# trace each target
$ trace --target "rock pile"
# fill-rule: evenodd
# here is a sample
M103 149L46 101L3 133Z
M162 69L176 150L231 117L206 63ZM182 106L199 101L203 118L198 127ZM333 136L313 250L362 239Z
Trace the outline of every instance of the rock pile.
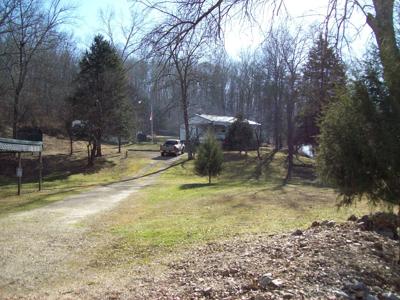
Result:
M184 254L179 253L179 258L163 258L153 264L158 265L155 272L149 272L149 268L136 266L132 273L127 268L122 282L117 284L114 278L109 285L91 286L80 285L75 289L67 289L50 298L74 299L245 299L250 300L289 299L400 300L400 245L391 227L399 219L383 214L377 214L358 218L354 216L350 217L348 222L338 224L331 220L313 222L308 230L295 230L291 233L274 235L264 234L237 237L226 241L216 242L190 249ZM33 295L33 299L49 298L47 293L46 297ZM161 272L160 265L164 267Z
M348 221L352 221L357 223L358 228L362 230L374 231L380 234L388 237L392 239L399 240L398 229L400 226L400 217L391 213L379 212L372 215L364 215L359 219L353 215L349 217Z
M378 234L374 231L366 231L360 224L369 224L364 217L360 220L352 218L353 220L339 225L332 221L314 222L310 228L304 231L296 230L293 234L267 235L259 235L237 238L229 241L209 244L191 251L185 258L169 265L169 271L166 277L155 285L163 289L156 288L142 297L169 299L252 299L256 300L271 299L321 299L400 300L400 285L399 242ZM375 228L376 222L371 227Z

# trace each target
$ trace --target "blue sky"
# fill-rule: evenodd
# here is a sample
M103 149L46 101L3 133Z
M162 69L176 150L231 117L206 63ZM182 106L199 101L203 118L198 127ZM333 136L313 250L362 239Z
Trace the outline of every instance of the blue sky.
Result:
M76 7L75 15L76 19L73 24L67 26L67 31L72 31L80 49L88 47L91 43L95 34L99 32L101 28L101 24L99 14L100 10L113 9L118 16L122 15L125 19L129 14L129 9L130 5L127 0L85 0L81 1L77 0L62 0L66 4L70 4Z
M78 47L83 50L87 48L91 43L94 35L100 31L102 26L99 15L100 10L105 10L109 9L114 10L118 21L125 22L129 17L130 11L130 7L133 1L127 0L61 0L66 4L70 4L77 7L75 12L76 18L74 24L67 26L67 30L73 32ZM242 49L255 48L263 41L263 34L259 27L255 26L252 28L241 23L233 22L227 29L225 35L225 45L229 54L237 57ZM291 16L312 15L314 17L298 18L300 23L304 23L304 27L310 24L317 19L321 20L327 8L320 6L327 2L319 0L284 0ZM268 11L260 12L261 25L270 23ZM367 29L362 38L357 41L355 49L363 48L366 38L369 34ZM361 22L358 19L357 23Z

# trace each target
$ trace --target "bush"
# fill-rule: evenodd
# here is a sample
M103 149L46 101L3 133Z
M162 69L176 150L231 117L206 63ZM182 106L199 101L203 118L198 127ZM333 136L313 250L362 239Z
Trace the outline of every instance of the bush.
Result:
M203 176L208 176L209 184L211 184L211 177L216 176L221 172L222 168L223 158L223 154L220 146L212 133L208 133L206 138L204 142L198 147L197 152L197 158L195 161L195 171L198 175Z
M254 131L248 121L243 119L243 117L239 115L236 121L229 126L227 135L225 141L224 146L228 150L233 150L244 151L246 152L254 147L255 143L254 136Z

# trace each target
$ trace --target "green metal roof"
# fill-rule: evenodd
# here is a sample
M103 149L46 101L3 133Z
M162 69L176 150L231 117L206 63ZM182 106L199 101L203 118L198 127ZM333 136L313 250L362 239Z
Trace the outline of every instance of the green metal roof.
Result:
M0 152L39 152L43 151L43 142L34 141L22 140L14 139L0 138Z

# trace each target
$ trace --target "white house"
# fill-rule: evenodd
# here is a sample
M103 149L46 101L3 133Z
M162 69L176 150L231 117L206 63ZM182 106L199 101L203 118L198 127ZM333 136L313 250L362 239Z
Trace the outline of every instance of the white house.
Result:
M229 127L232 123L236 121L236 117L224 116L213 115L201 114L197 114L192 117L189 120L190 135L192 139L199 139L200 142L210 128L215 134L217 140L223 141L225 138ZM183 123L180 127L180 139L185 141L185 127ZM254 121L247 120L251 126L255 128L260 128L261 124Z

